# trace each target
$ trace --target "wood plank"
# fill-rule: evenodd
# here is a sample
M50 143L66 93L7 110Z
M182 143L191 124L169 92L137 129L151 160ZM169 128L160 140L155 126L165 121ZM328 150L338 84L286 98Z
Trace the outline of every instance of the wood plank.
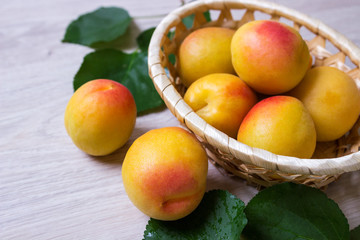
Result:
M63 122L63 116L66 105L72 94L72 80L80 65L84 56L92 50L82 46L60 43L67 25L80 14L91 11L101 6L120 6L128 10L132 16L138 16L135 20L139 31L158 24L161 18L144 18L144 16L163 15L180 5L180 1L110 0L100 1L71 0L33 1L12 0L3 2L0 11L0 184L0 239L141 239L147 222L149 218L137 210L128 199L122 184L121 173L121 165L127 149L135 139L150 129L168 126L179 126L177 119L166 109L138 117L135 129L128 143L118 151L108 156L99 158L90 157L76 148L66 133ZM359 46L360 42L357 20L360 9L360 0L294 1L279 0L273 1L296 9L321 20L342 33ZM360 224L360 171L344 175L326 190L328 196L337 202L348 218L351 229ZM245 181L224 176L214 167L209 166L208 189L227 189L247 203L257 192L255 188L247 185Z

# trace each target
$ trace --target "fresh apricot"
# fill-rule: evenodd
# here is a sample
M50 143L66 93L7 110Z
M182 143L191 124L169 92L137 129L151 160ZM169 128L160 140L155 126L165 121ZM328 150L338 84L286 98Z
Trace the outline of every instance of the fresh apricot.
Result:
M206 75L213 73L235 73L232 64L231 59L230 46L232 37L235 31L230 29L218 27L208 27L196 30L187 36L181 44L178 52L179 62L179 75L184 85L188 87L196 80Z
M234 138L236 137L241 122L247 113L256 102L257 98L253 90L249 87L238 77L230 74L220 73L215 73L204 76L192 84L185 93L184 100L196 113L212 126Z
M315 150L316 142L316 133L314 123L308 111L299 99L288 96L274 96L265 99L257 103L248 113L240 126L237 138L239 141L252 147L260 148L271 152L280 155L290 156L302 158L310 158Z
M232 62L236 72L248 85L256 91L264 94L271 95L283 93L295 87L301 81L309 67L310 57L308 48L301 36L295 29L283 23L270 20L258 20L249 22L241 26L234 35L231 44L231 48Z
M339 138L351 129L358 118L360 113L360 95L359 90L355 82L345 73L334 67L323 66L321 67L315 67L308 72L305 77L297 87L290 91L289 95L296 97L301 100L309 111L314 121L317 133L317 141L331 141Z
M66 131L76 146L85 152L91 155L97 156L108 155L124 145L129 139L134 127L137 114L135 102L131 92L123 85L115 81L104 79L97 79L86 83L76 90L67 105L64 118Z
M124 186L129 198L135 206L145 214L153 218L163 220L177 220L191 213L199 204L205 192L208 167L207 155L204 149L196 137L184 129L177 127L167 127L165 128L151 130L138 138L133 143L126 154L122 168L122 176Z

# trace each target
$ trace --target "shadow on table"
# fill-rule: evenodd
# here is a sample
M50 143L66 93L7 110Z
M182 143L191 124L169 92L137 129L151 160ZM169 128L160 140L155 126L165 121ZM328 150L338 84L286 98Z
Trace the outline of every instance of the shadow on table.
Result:
M124 146L112 153L108 155L104 156L93 156L89 155L89 157L93 160L104 164L115 165L120 165L122 164L127 151L130 146L129 142L128 144L127 142Z
M251 186L243 179L239 177L231 176L225 174L218 170L214 167L210 166L209 168L209 172L207 180L207 191L215 189L220 189L225 190L237 196L243 201L246 203L254 196L258 193L257 187Z
M327 195L337 202L342 202L347 200L350 198L359 199L360 197L360 190L359 186L360 176L360 171L356 171L349 173L345 173L336 181L330 184L327 190L326 191ZM360 200L357 205L360 207Z
M148 128L136 128L136 131L134 130L130 138L123 147L120 148L114 152L108 155L104 156L93 156L89 155L89 157L95 161L105 164L114 165L120 165L122 164L126 154L128 150L134 141L139 137L150 130L152 130Z

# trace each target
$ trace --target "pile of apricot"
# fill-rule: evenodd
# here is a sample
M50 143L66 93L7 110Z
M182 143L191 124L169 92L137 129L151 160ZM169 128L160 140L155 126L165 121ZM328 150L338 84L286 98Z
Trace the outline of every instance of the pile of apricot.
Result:
M276 154L311 159L318 141L332 141L338 139L351 129L360 114L360 94L355 82L345 73L333 67L324 66L320 67L312 67L312 58L306 43L297 30L281 22L269 20L250 21L235 31L227 28L211 27L198 29L187 36L179 47L178 55L179 59L178 69L179 75L184 85L188 87L184 97L185 101L197 114L214 127L243 143L253 147L264 149Z

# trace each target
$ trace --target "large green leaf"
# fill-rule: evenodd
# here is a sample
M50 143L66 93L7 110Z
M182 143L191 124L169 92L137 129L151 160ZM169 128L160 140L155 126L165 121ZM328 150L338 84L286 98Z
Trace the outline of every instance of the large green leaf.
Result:
M70 23L70 24L67 28L65 35L62 41L64 42L73 43L79 44L91 47L95 47L100 44L109 42L114 41L118 39L125 34L129 26L131 19L127 11L121 8L113 7L108 7L106 8L102 7L92 12L82 15L77 19Z
M220 239L225 240L231 239L238 240L247 221L246 217L243 211L245 207L244 203L233 195L226 191L220 190L215 190L205 193L203 200L195 211L186 217L176 221L161 221L153 219L150 219L144 233L144 239L147 240L169 240L209 240L213 239L216 240Z
M351 235L350 239L353 240L360 240L360 224L359 226L351 230L350 235Z
M266 189L258 193L247 205L245 212L249 222L244 231L245 236L249 239L264 240L277 240L302 239L311 240L350 239L349 226L346 218L336 203L319 190L307 186L290 183L283 183Z
M83 84L91 80L102 78L103 79L110 79L121 83L127 87L133 94L136 104L138 113L140 113L160 106L164 103L156 91L151 79L148 74L147 59L147 53L139 51L136 51L131 54L124 53L124 52L112 49L106 49L102 50L99 50L86 55L82 64L74 79L74 91Z

